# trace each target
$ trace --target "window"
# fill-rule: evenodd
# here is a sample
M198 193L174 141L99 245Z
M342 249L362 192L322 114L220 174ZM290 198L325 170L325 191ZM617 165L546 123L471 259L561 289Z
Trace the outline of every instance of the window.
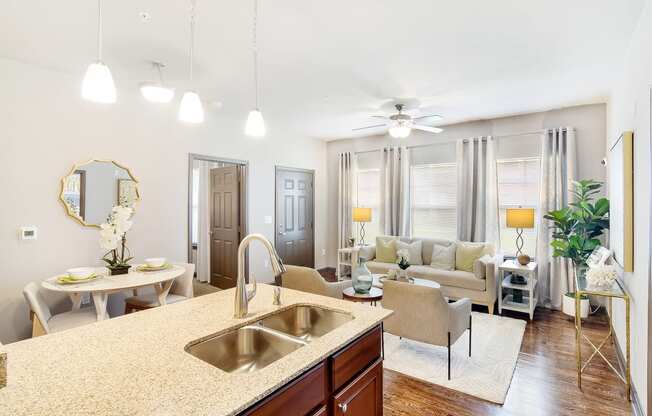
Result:
M497 160L498 193L500 226L500 235L501 247L505 254L516 255L516 229L506 228L506 209L520 207L537 209L539 196L540 158L523 158L519 159ZM535 222L535 229L525 229L523 233L524 242L523 253L534 257L536 253L537 226ZM535 219L538 213L535 210Z
M365 242L368 244L375 244L376 236L381 235L380 224L380 169L359 169L356 173L356 188L355 207L366 207L372 209L372 219L371 223L365 223ZM358 241L359 237L360 224L354 223L355 235Z
M416 165L411 167L411 178L410 182L411 192L411 211L412 235L419 237L431 237L455 240L457 233L457 206L457 167L455 163L444 163L440 164L432 164Z

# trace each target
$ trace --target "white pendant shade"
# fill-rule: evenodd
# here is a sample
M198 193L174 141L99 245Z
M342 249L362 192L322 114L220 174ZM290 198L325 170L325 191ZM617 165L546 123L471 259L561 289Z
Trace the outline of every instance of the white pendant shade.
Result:
M189 123L202 123L204 120L204 110L199 95L193 91L187 91L182 97L178 115L179 120Z
M100 60L89 65L83 80L82 87L82 97L87 100L99 103L116 103L116 91L112 75L108 67Z
M155 103L169 103L173 99L174 95L174 90L170 88L165 87L162 85L151 83L143 83L140 88L141 93L144 98L148 101Z
M406 138L411 134L411 130L412 130L409 126L403 125L396 125L398 126L394 126L389 129L389 134L394 138Z
M266 129L262 113L257 109L253 110L249 113L245 129L245 134L252 137L263 137L266 133Z

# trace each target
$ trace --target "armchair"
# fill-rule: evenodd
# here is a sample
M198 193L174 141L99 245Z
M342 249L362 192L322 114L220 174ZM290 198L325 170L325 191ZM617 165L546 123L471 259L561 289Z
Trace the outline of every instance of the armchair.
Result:
M281 286L283 287L311 293L341 299L343 298L342 291L347 287L351 286L351 281L333 282L327 282L315 269L299 266L286 265L286 271L281 278Z
M384 330L397 336L438 346L448 346L448 377L450 381L450 357L451 347L469 328L469 358L471 354L471 331L472 327L471 314L471 300L467 298L460 299L453 303L448 303L442 294L440 289L411 284L397 281L385 280L383 287L383 295L382 304L383 308L391 309L395 313L384 321Z

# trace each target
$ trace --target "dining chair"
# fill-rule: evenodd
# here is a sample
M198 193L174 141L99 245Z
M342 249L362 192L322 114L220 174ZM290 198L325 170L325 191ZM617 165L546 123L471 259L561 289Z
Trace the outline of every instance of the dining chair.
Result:
M383 285L383 292L382 307L394 311L394 314L387 318L383 324L385 331L394 335L437 346L446 346L448 351L448 380L451 380L451 346L469 329L468 355L471 356L471 332L472 328L471 313L471 300L466 297L450 304L443 295L440 289L391 280L386 280Z
M319 272L311 268L299 266L286 265L286 270L281 277L281 286L283 287L325 296L341 299L343 298L343 290L347 287L351 286L351 280L338 282L328 282L323 278Z
M183 274L175 279L169 292L166 298L166 304L170 304L175 303L192 298L194 296L193 285L193 278L195 269L195 265L191 263L181 263L176 265L183 267L186 270ZM136 290L134 290L134 296L125 299L125 314L136 311L154 308L160 306L158 299L155 293L151 293L138 295Z
M23 288L23 294L30 309L30 317L32 321L32 337L49 334L97 322L97 315L94 307L86 307L53 315L49 305L54 303L57 295L42 288L40 284L35 282L30 282Z

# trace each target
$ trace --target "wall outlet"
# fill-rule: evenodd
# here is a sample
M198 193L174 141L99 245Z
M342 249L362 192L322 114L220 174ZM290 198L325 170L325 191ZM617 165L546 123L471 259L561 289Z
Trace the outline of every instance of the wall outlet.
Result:
M266 269L270 267L270 261L267 259L265 259L264 262L264 266Z
M324 256L326 255L326 249L322 249L321 253L323 257Z
M272 224L273 222L273 217L271 216L265 216L264 219L264 223L267 224Z

